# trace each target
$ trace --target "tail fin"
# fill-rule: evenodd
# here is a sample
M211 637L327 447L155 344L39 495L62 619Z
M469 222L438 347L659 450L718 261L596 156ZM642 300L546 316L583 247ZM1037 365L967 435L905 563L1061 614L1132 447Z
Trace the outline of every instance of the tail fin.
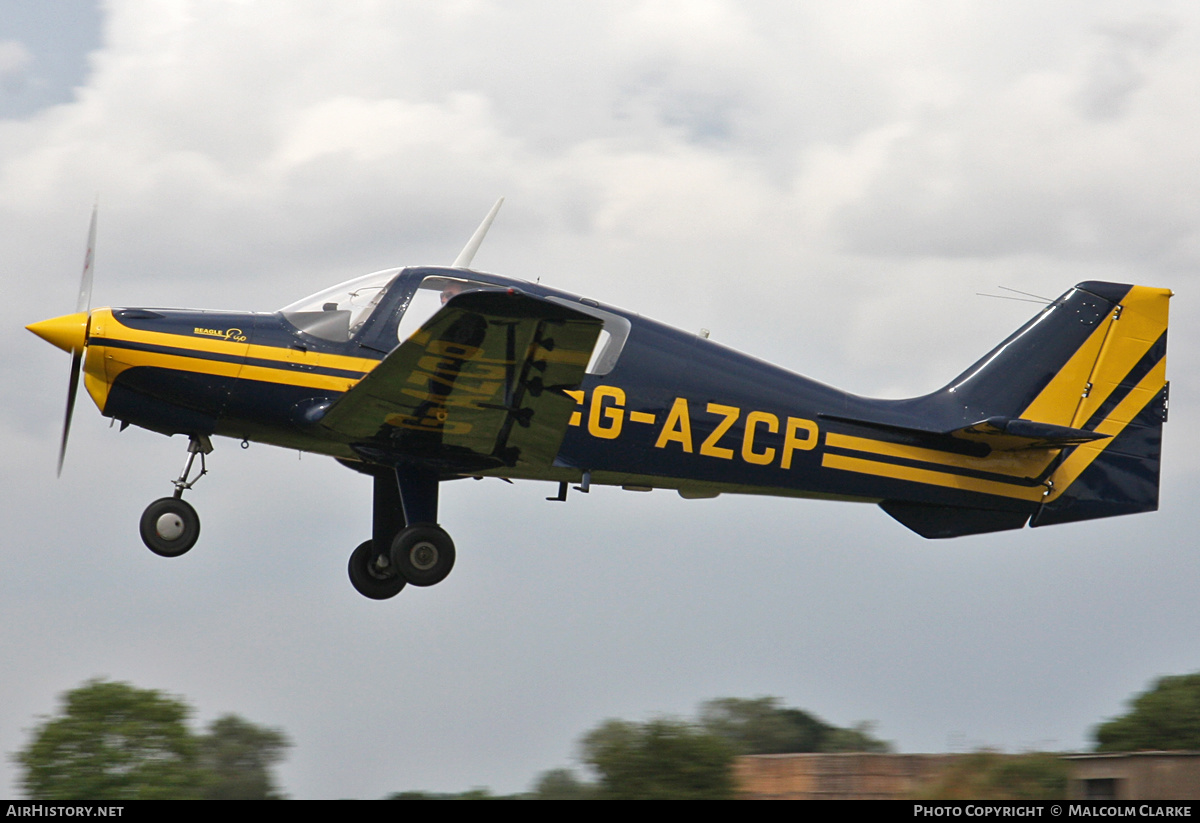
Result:
M1130 286L1109 317L1105 333L1069 425L1109 436L1064 452L1049 479L1049 491L1030 525L1037 526L1156 510L1158 506L1162 424L1166 422L1169 388L1166 376L1166 361L1169 290ZM1033 413L1052 413L1034 408Z
M1162 426L1167 416L1166 356L1169 290L1100 282L1084 282L1069 291L939 392L915 401L913 410L926 420L938 420L942 435L983 444L994 454L1025 455L1026 468L1045 467L1025 476L1045 485L1029 524L1036 526L1157 510ZM1005 505L1011 514L998 523L993 509L884 501L883 509L924 536L941 537L1020 527L1026 518Z
M1166 302L1170 291L1110 283L1084 282L1067 292L941 390L926 399L942 405L947 401L964 410L964 422L995 416L1010 417L1063 426L1072 426L1101 365L1100 360L1117 318L1125 312L1123 301L1131 299L1141 307L1148 300L1154 307L1153 330L1145 329L1145 322L1123 332L1120 337L1140 340L1149 336L1148 347L1166 329ZM1137 317L1146 318L1145 310L1137 313Z

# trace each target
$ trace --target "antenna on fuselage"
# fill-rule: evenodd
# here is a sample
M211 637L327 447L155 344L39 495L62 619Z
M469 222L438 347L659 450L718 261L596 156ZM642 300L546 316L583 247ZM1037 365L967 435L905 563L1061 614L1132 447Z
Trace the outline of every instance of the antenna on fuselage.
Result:
M476 230L466 245L457 257L452 265L455 268L468 268L488 231L499 209L504 201L504 197L500 197Z

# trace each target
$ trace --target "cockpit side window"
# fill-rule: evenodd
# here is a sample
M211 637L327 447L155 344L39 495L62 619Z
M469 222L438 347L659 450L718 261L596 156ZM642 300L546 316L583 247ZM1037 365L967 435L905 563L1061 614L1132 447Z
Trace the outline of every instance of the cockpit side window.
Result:
M631 322L625 317L588 304L550 295L547 299L604 321L604 325L601 331L586 370L589 375L605 375L612 371L616 364L627 340L631 329Z
M397 338L399 342L404 342L444 305L452 297L462 292L478 289L497 289L494 285L461 277L442 275L433 275L423 279L412 295L406 307L397 329Z

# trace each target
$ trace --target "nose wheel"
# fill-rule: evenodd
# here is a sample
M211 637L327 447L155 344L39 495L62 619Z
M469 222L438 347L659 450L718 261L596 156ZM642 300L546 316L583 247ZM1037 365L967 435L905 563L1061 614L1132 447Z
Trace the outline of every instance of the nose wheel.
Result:
M144 512L141 519L140 528L141 537L148 548L157 555L165 557L177 557L189 551L196 544L200 530L200 523L196 511L190 504L179 498L169 497L154 501Z
M173 497L160 498L149 505L143 513L140 523L140 534L145 545L155 554L165 557L178 557L190 550L198 540L200 529L200 521L195 509L182 499L183 492L190 489L207 471L205 464L205 455L213 450L208 437L199 435L190 438L188 450L188 457L180 477L173 482L176 489ZM199 474L189 481L196 455L200 456L201 465Z

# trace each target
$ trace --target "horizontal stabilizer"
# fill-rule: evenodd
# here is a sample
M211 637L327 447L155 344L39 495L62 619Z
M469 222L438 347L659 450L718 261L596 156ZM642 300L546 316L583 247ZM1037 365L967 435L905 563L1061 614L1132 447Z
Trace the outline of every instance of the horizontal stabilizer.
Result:
M830 415L820 415L821 419L831 420L870 429L889 432L915 442L927 441L932 446L939 440L943 446L948 437L987 447L979 450L981 454L991 451L1014 451L1064 448L1107 438L1111 435L1071 427L1002 416L990 417L970 425L948 430L904 426L862 419Z
M991 417L977 423L949 432L952 436L967 440L984 443L994 450L1009 451L1062 448L1109 438L1108 434L1017 418Z

